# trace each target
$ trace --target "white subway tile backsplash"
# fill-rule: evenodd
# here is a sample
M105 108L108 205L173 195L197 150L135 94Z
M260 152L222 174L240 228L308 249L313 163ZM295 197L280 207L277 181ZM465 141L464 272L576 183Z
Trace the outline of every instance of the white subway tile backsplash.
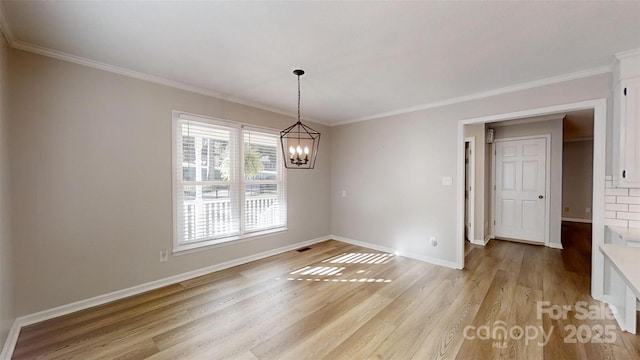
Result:
M634 197L622 196L618 196L617 199L617 203L624 204L640 204L640 197Z
M631 220L635 220L640 221L640 213L624 212L617 212L617 218L620 219Z
M625 196L628 196L629 194L629 189L623 188L606 188L605 191L605 195Z
M614 204L606 203L605 206L605 210L612 211L629 211L629 205L627 204Z
M613 185L612 176L607 175L605 179L605 225L640 229L640 189L616 188Z
M605 225L621 227L628 227L628 222L627 220L615 219L605 219Z

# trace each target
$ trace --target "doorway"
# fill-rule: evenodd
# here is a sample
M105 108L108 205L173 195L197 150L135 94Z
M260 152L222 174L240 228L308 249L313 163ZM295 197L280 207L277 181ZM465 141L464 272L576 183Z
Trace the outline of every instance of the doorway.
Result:
M563 158L562 225L562 241L565 251L562 252L562 257L565 268L579 276L587 278L591 276L592 223L593 163L593 109L567 113L563 123ZM582 281L586 284L585 292L589 292L588 282Z
M458 178L462 178L464 174L464 125L479 124L485 124L495 122L528 118L588 109L592 109L594 114L593 163L592 212L593 216L592 227L592 257L591 294L595 299L603 300L604 266L604 258L597 248L604 243L604 203L606 140L606 99L599 99L561 105L526 110L463 120L458 121ZM459 182L457 209L457 234L456 265L460 268L464 268L464 243L465 239L464 232L464 182Z

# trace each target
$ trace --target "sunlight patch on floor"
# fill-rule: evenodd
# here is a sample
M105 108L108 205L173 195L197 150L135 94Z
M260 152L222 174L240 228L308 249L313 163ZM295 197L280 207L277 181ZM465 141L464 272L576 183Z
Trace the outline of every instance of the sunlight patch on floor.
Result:
M360 264L374 265L387 263L393 259L394 255L387 253L345 253L323 260L320 265L312 266L306 266L289 273L286 280L291 281L325 282L344 283L388 283L393 280L367 276L372 270L364 269L358 269ZM343 265L343 267L325 265ZM276 278L277 281L282 278Z
M342 264L383 264L389 262L393 258L394 254L382 253L344 253L335 257L324 260L323 263Z

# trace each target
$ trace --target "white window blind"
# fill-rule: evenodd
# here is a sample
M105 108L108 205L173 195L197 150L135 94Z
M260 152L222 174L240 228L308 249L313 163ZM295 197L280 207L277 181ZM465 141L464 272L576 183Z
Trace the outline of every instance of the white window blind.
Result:
M243 130L244 156L244 228L245 232L252 232L285 226L286 208L283 175L282 153L279 149L280 144L279 135L249 130Z
M216 120L192 115L176 114L174 118L174 184L175 250L182 250L230 241L272 230L280 230L286 227L286 194L284 174L278 135L265 130L244 128L240 124Z

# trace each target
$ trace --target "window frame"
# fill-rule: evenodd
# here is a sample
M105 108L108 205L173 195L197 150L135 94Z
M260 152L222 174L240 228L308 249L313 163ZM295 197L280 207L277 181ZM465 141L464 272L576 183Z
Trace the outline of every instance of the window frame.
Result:
M173 253L177 255L206 249L234 244L266 236L288 231L286 169L283 161L280 140L277 141L276 155L277 157L276 180L247 180L244 175L244 157L245 131L257 132L279 136L279 130L248 124L175 110L172 113L171 147L172 154L172 201L173 223ZM178 200L178 188L180 180L178 176L178 146L178 134L181 130L178 124L180 120L190 120L216 126L234 129L236 138L231 140L235 145L234 153L237 161L241 161L233 180L229 180L230 189L237 189L239 221L237 235L224 236L188 242L180 238L179 225L184 225L184 220L179 220L178 206L184 206L184 202ZM271 227L247 231L245 227L246 212L245 205L246 191L244 186L257 184L275 184L283 189L278 191L283 202L281 209L284 224Z

